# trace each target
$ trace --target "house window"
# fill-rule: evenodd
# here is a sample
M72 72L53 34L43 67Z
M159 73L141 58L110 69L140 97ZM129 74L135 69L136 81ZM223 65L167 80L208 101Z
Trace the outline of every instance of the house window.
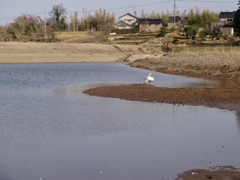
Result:
M233 21L233 19L227 19L227 21Z
M135 21L132 19L124 19L125 22L128 22L131 23Z

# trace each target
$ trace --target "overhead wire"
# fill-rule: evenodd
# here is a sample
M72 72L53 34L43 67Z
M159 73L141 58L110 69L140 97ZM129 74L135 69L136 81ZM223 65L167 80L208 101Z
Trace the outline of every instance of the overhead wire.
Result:
M173 1L171 0L166 0L158 2L144 4L140 5L129 6L116 8L106 9L104 10L109 11L120 10L125 9L129 9L139 7L141 7L155 5L165 3ZM66 13L77 12L94 12L97 10L90 10L82 11L84 10L80 10L78 11L69 11ZM4 20L16 19L18 17L10 17L8 18L0 18L0 22L2 20ZM43 14L46 12L42 12L40 13L28 14L31 15L38 15Z
M233 1L230 0L226 1L227 0L223 1L219 0L218 1L210 0L176 0L179 1L192 2L198 2L211 3L232 3L230 2L235 3L237 2L235 1L231 0Z
M128 6L115 8L105 9L106 11L110 11L119 10L135 8L149 6L160 4L171 2L173 2L173 0L166 0L162 1L150 3L140 5ZM213 3L224 3L235 2L236 4L236 1L232 0L225 1L221 0L216 1L212 0L175 0L178 1L192 2L196 2ZM87 11L82 10L80 11L69 11L66 13L78 12L82 12L80 13L84 12L88 13L90 12L94 12L97 10L85 10ZM0 18L0 21L14 19L18 18L16 17L10 17L6 18ZM28 14L32 16L37 15L42 15L46 12L39 12L41 13Z

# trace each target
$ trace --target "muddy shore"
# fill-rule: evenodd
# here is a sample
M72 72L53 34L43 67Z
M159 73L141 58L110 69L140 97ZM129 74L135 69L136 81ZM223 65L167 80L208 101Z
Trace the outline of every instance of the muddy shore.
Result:
M134 101L138 101L160 103L167 103L179 105L190 105L199 106L216 107L222 109L226 109L236 111L240 111L240 88L168 88L154 87L153 85L139 84L133 84L129 85L112 85L97 87L84 91L84 93L94 96L108 97L112 98L116 98Z

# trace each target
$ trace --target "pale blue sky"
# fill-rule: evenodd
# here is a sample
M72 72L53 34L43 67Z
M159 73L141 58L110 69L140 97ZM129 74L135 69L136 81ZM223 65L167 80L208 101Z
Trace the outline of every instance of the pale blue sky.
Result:
M96 10L100 8L105 9L110 12L115 14L116 20L120 16L126 13L133 13L135 9L140 17L142 9L145 12L153 12L151 11L160 12L165 12L168 10L173 13L174 0L140 0L136 1L126 0L67 0L41 0L37 1L33 0L0 0L0 25L5 25L12 22L15 18L24 14L36 14L42 18L44 18L44 13L45 9L48 13L52 9L53 5L61 4L65 7L68 12L68 16L70 16L70 12L78 11L78 16L81 17L83 9L88 11L92 11ZM216 12L227 11L233 11L237 10L238 6L237 7L238 0L182 0L176 0L177 11L178 9L181 13L182 11L197 7L201 10L205 8Z

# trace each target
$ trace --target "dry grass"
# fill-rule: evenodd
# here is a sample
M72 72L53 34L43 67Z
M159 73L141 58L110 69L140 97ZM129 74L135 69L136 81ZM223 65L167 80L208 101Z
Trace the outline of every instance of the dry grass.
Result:
M98 37L102 34L100 34L97 32L91 33L93 32L86 32L79 31L75 32L60 32L56 33L56 37L54 37L62 42L64 42L69 43L67 42L76 43L87 43L98 42Z
M240 47L238 46L206 46L204 47L185 47L179 50L178 51L185 54L190 54L200 55L210 55L208 54L215 55L223 54L234 55L240 55Z
M157 71L169 73L189 75L199 77L221 77L235 79L240 79L240 47L203 47L201 48L186 48L178 53L170 53L164 56L159 59L154 58L146 60L141 60L134 62L130 63L131 66L135 66L150 69Z

